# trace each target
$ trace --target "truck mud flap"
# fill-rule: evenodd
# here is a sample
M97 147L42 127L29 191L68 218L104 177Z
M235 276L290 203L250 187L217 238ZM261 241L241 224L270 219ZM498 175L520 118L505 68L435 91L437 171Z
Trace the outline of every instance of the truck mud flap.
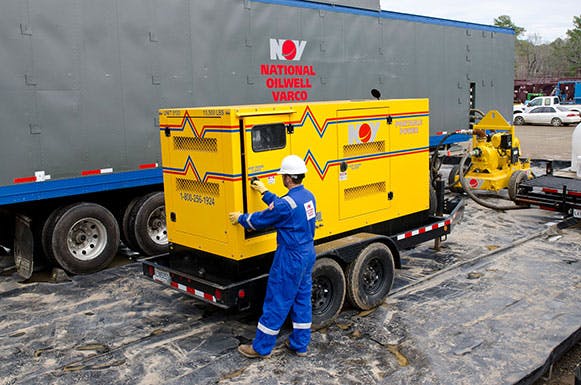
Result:
M18 274L25 279L31 278L34 270L34 240L31 225L31 219L27 217L18 215L15 220L14 259Z
M142 261L143 273L144 277L159 284L172 288L199 300L227 310L236 306L240 311L249 308L257 298L262 302L262 296L260 294L266 286L268 274L264 274L247 280L233 282L223 285L170 268L168 263L169 255L153 256Z
M400 249L410 248L424 242L444 237L450 233L454 225L460 222L463 216L465 206L464 201L460 198L456 198L445 202L446 210L449 213L442 216L430 216L429 220L424 225L408 231L397 234L391 237L397 244Z

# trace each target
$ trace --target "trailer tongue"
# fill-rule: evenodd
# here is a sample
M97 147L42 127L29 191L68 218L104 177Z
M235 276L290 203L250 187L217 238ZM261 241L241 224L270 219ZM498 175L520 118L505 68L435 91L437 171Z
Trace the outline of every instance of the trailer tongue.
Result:
M576 179L572 177L562 176L547 174L531 180L523 181L519 186L519 190L516 196L515 202L519 204L525 204L537 206L545 210L556 211L575 218L581 218L581 179Z

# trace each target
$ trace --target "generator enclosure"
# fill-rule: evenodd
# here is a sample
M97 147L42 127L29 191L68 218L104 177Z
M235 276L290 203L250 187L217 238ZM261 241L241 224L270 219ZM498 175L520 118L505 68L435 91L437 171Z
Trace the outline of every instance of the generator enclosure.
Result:
M218 107L162 109L159 113L165 200L169 243L234 260L242 260L274 251L276 247L275 231L250 232L229 223L228 213L233 211L252 212L268 209L250 185L254 178L258 178L275 194L282 197L287 191L278 172L282 158L293 153L304 159L308 169L303 184L316 196L317 204L315 240L328 238L422 212L428 217L430 180L429 169L429 107L427 99L395 99L368 101L345 101Z
M18 203L162 183L156 111L165 106L190 106L304 102L344 99L367 99L372 88L381 90L385 98L430 98L430 136L437 144L436 132L467 128L470 103L483 110L495 109L508 116L512 103L514 31L491 26L381 11L378 1L218 0L159 1L155 0L32 0L3 2L0 17L0 116L1 150L5 161L0 165L0 204Z

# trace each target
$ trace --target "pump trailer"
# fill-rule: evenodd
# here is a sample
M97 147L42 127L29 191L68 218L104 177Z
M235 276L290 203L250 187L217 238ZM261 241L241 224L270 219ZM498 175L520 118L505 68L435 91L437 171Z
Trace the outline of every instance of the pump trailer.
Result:
M453 223L461 218L462 200L443 200L443 182L438 183L439 196L431 185L429 164L429 111L427 99L402 99L396 100L319 102L315 103L164 109L159 114L168 237L170 245L168 254L147 259L142 265L145 277L222 308L245 308L262 303L262 296L276 244L275 231L249 232L228 222L227 213L233 211L255 212L266 208L258 195L249 188L254 177L262 180L272 192L282 196L286 191L276 175L281 158L294 153L303 158L309 169L304 183L317 199L315 243L317 258L313 272L313 324L319 326L331 321L341 310L345 296L356 308L367 309L380 305L392 286L395 267L401 267L399 251L429 240L439 240L450 233Z

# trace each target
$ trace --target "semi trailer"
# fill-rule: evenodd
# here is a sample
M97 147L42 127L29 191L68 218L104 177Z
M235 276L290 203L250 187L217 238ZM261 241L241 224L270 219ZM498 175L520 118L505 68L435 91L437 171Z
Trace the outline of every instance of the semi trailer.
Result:
M0 166L0 243L13 255L20 274L28 278L40 260L47 259L73 273L87 273L104 268L115 254L120 241L144 255L154 255L167 250L157 112L161 106L199 106L367 98L370 88L381 89L386 98L430 98L430 144L438 143L437 132L457 130L468 126L468 110L475 106L483 110L496 109L507 115L512 102L514 31L498 27L382 11L377 1L219 0L148 1L142 0L109 0L96 2L87 0L33 0L5 2L0 13L0 51L3 61L0 71L1 150L4 160Z

